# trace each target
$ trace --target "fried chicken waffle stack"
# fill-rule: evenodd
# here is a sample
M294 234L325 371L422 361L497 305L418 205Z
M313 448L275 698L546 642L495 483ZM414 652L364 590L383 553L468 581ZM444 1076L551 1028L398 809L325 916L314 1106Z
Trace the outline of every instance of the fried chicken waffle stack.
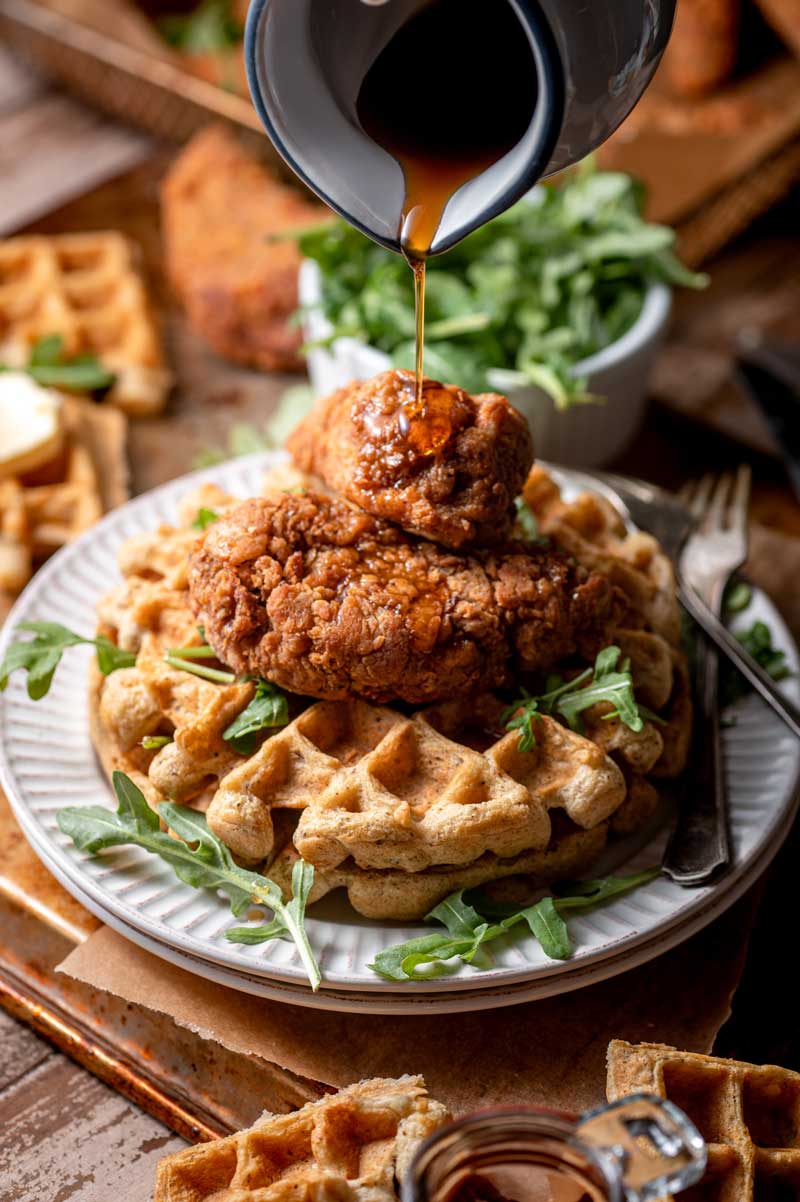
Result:
M209 825L244 863L262 865L286 890L298 854L316 866L313 899L344 886L354 907L368 918L419 918L452 890L521 874L543 882L580 876L600 854L611 832L627 834L643 825L653 814L658 795L649 777L675 776L682 769L688 744L689 702L683 659L648 620L667 608L667 564L654 545L635 543L604 514L603 528L583 526L575 555L602 556L628 581L629 594L642 605L639 628L618 631L617 641L632 659L639 695L664 718L635 733L597 707L585 713L585 734L577 734L547 716L537 721L534 747L520 751L518 732L504 729L501 702L491 694L438 703L406 713L358 699L292 703L291 723L269 735L251 755L238 755L222 734L253 697L254 683L214 684L165 663L168 649L201 642L187 591L187 560L198 536L190 524L201 507L223 513L236 502L208 485L182 503L184 527L136 537L123 547L119 561L126 581L99 605L100 629L137 655L136 666L93 681L93 736L107 770L119 768L133 776L153 806L168 798L206 809ZM592 509L584 498L565 506L553 485L539 508L543 520L568 524ZM145 750L141 739L162 733L173 740L158 750ZM542 496L550 479L541 475L534 481Z
M135 265L134 247L122 234L111 231L50 236L26 235L0 241L0 362L23 367L34 344L44 336L61 335L65 355L93 354L116 378L106 397L130 416L155 416L163 409L171 382L142 281Z
M689 1202L778 1202L800 1197L800 1074L773 1065L760 1066L682 1051L656 1044L632 1045L620 1040L609 1044L607 1090L610 1102L644 1090L672 1101L691 1118L708 1144L708 1167L702 1182L679 1196Z
M361 1082L286 1115L265 1115L250 1128L223 1139L191 1147L162 1159L158 1168L154 1202L287 1202L396 1202L398 1196L398 1182L402 1181L421 1142L451 1118L444 1106L428 1097L422 1078L407 1076L395 1080L377 1079Z

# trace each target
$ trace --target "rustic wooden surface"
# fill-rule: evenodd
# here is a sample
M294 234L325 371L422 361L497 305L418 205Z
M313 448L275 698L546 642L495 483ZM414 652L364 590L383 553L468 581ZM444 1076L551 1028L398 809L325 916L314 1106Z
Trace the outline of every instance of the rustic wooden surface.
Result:
M293 377L259 375L222 364L185 328L172 307L159 269L157 185L170 153L110 124L45 88L0 54L0 173L3 183L0 231L30 224L43 231L119 226L140 240L172 360L180 364L181 385L164 420L134 424L130 448L134 491L140 491L188 469L199 449L225 445L228 430L237 420L262 424ZM747 433L766 453L751 455L756 475L755 514L776 535L800 535L800 509L789 493L757 414L729 391L731 338L743 324L759 325L799 340L797 196L755 228L712 267L714 283L707 294L679 297L671 341L661 359L656 380L656 396L670 395L671 409L655 406L646 429L619 466L671 485L698 471L739 462L742 448L690 419L703 418L709 409L723 410L729 434ZM0 1012L0 1202L108 1202L109 1198L138 1202L150 1198L157 1157L181 1144L177 1138ZM753 962L720 1043L725 1052L800 1065L800 1056L783 935L787 913L794 910L792 872L798 849L794 845L781 855L781 869L772 876L754 944ZM138 162L130 174L82 193ZM79 198L51 213L70 196Z

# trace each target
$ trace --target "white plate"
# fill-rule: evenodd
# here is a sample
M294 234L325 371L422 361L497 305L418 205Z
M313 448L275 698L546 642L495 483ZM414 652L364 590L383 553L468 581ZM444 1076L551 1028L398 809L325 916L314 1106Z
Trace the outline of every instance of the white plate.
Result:
M762 703L752 696L740 706L738 724L724 733L735 866L715 886L686 891L663 878L569 923L576 952L568 963L549 961L531 936L493 945L494 967L483 972L464 965L447 976L401 985L378 978L367 966L379 951L431 928L369 921L355 914L341 895L332 895L315 907L307 926L326 981L315 1005L369 1004L369 996L385 1008L460 1008L466 1004L498 1004L576 987L652 956L691 934L732 902L777 851L792 815L800 769L800 744ZM92 858L77 851L56 827L56 812L64 805L110 803L110 790L90 746L86 717L86 673L90 649L69 649L48 696L36 703L28 699L22 672L13 676L0 711L0 777L19 822L38 854L71 892L108 922L158 953L212 976L237 986L302 1003L312 1001L294 946L281 940L255 947L228 944L223 931L234 922L223 898L181 884L166 865L131 846ZM241 497L258 491L263 474L276 457L260 454L176 480L121 507L56 556L38 574L17 603L0 638L0 659L19 620L54 620L87 635L93 632L96 599L117 579L116 550L127 537L175 519L177 502L190 487L209 479ZM622 866L631 873L658 861L664 841L663 828L643 844L616 844L598 872ZM786 627L767 598L758 594L743 621L764 617L797 673L799 656ZM786 689L798 701L798 682L792 679Z

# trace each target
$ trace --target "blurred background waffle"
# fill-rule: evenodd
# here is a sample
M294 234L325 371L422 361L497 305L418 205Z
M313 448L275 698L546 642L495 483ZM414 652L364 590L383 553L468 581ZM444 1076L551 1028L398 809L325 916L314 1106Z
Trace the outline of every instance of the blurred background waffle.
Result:
M800 171L800 64L797 60L800 21L793 0L680 0L675 34L652 90L602 154L604 163L641 176L650 190L650 216L680 229L682 256L692 265L709 256L788 191ZM0 32L17 51L95 106L166 139L183 141L215 117L235 126L265 159L285 170L261 131L245 87L241 45L244 3L239 0L118 0L112 7L103 0L0 0Z
M103 397L132 416L157 415L164 407L171 383L144 286L136 266L136 247L115 230L93 233L20 236L0 241L0 361L13 368L24 367L34 347L43 339L58 337L64 357L92 356L115 377Z
M556 545L562 529L569 554L598 564L628 594L628 628L613 636L630 659L638 697L660 715L635 732L607 713L607 703L587 709L581 734L544 715L536 721L534 744L524 750L519 730L507 730L503 702L488 694L407 713L361 701L311 702L289 695L288 723L264 732L252 746L235 748L228 728L254 698L254 683L213 678L216 661L203 657L201 671L213 670L211 680L195 674L181 650L202 645L187 590L187 560L204 513L218 514L236 502L209 485L185 497L181 507L182 528L165 527L124 544L118 558L124 581L98 603L99 629L136 656L136 664L103 677L95 670L91 700L92 737L107 773L119 768L133 778L154 807L166 798L205 809L209 825L243 863L263 865L286 885L298 852L318 870L312 901L337 887L345 887L356 910L371 918L416 919L454 889L519 875L540 883L579 876L602 853L610 834L629 835L647 826L657 809L658 782L680 775L687 757L692 714L685 665L677 646L675 589L669 565L654 540L626 532L599 499L586 495L567 504L542 468L533 472L529 489ZM266 485L286 485L285 471Z
M46 558L54 551L87 529L105 512L128 499L128 475L125 454L126 420L121 412L111 407L103 408L80 398L65 397L63 401L64 415L64 442L55 457L27 474L0 478L0 623L8 612L15 597Z

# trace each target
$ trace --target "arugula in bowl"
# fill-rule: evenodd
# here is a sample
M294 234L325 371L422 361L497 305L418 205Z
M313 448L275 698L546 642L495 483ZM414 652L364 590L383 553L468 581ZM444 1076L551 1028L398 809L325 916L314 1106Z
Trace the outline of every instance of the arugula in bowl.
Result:
M559 407L594 399L574 367L587 357L617 341L639 318L649 284L656 281L702 289L708 277L689 271L675 258L675 231L643 220L644 188L628 174L599 171L589 161L557 187L543 187L465 239L458 246L430 261L426 285L426 368L433 377L456 381L469 392L535 385L547 392ZM414 369L414 304L411 272L401 257L377 245L339 219L299 233L300 252L318 265L321 278L321 310L333 328L325 343L349 336L388 354L394 366Z

